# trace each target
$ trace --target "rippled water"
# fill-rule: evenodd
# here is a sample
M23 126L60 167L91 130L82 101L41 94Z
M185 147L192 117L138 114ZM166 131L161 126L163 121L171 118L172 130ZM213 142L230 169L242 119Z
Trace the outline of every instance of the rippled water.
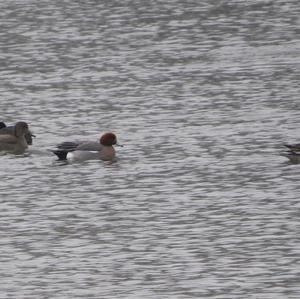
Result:
M9 124L21 120L27 121L37 137L28 153L20 156L0 155L0 222L1 298L180 298L300 298L299 165L290 164L280 154L283 143L299 142L300 6L298 0L208 1L189 0L155 1L48 1L17 0L0 2L0 103L1 119ZM114 163L97 161L69 164L58 163L48 150L65 139L78 137L96 139L105 131L115 131L124 147L118 149L118 161Z

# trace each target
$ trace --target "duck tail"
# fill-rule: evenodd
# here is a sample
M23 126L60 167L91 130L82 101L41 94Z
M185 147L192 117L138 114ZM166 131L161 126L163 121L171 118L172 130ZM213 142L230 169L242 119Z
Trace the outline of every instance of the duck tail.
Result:
M57 156L59 160L67 160L67 157L68 151L62 150L52 150L53 153Z

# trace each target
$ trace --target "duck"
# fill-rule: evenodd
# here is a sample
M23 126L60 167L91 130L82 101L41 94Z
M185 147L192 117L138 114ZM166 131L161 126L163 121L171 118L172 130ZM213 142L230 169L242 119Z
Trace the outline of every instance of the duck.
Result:
M298 144L284 144L284 146L290 149L281 155L284 156L290 160L290 162L295 163L295 164L300 163L300 143L296 143Z
M296 143L298 144L284 144L285 147L290 148L288 149L294 152L300 152L300 143Z
M25 136L27 136L31 135L27 122L20 121L15 124L15 126L7 127L2 121L0 124L0 151L5 151L15 153L17 154L22 153L28 148L28 143ZM31 142L32 144L32 140L31 138Z
M0 134L14 134L15 128L15 126L7 126L4 122L0 122ZM32 145L33 141L33 138L31 137L36 137L29 129L27 133L25 133L25 138L28 145Z
M80 142L66 141L61 143L57 145L55 150L51 150L58 158L58 160L77 160L98 159L106 161L110 161L114 160L116 156L116 152L113 146L124 146L117 143L117 136L113 133L109 132L103 134L98 141L78 141Z

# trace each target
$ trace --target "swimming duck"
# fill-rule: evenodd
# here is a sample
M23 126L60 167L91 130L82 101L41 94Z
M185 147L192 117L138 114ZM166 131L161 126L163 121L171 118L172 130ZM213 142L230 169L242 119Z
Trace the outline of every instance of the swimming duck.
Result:
M22 153L27 149L28 145L28 144L25 137L26 134L29 134L28 124L25 122L20 121L22 122L17 122L15 126L11 127L6 127L4 123L1 123L2 128L0 128L0 151L5 151L15 153Z
M57 145L57 149L51 151L58 157L59 160L77 160L96 159L107 160L107 161L115 159L115 150L113 145L117 145L122 146L117 143L117 136L113 133L106 133L101 136L98 142L92 141L71 142L67 141Z
M0 134L11 134L13 135L15 131L15 126L6 126L6 124L4 122L0 122ZM36 137L29 129L27 133L25 133L25 138L28 145L32 145L33 140L32 137Z
M297 144L285 144L284 146L288 148L289 150L286 152L282 154L282 155L286 157L291 161L289 162L296 163L300 163L300 145L299 143Z

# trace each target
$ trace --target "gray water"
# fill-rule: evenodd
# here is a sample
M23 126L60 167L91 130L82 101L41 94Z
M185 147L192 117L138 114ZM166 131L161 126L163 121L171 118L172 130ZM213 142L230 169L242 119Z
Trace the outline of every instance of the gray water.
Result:
M27 121L37 137L25 155L0 155L0 297L24 299L47 298L143 298L147 299L226 298L300 298L300 208L299 165L293 165L280 155L284 143L300 142L299 116L300 42L300 5L298 0L274 0L228 1L200 0L130 1L13 0L0 2L0 120L11 124L20 120ZM105 131L114 131L124 148L117 148L118 161L111 163L99 161L66 164L57 162L49 150L62 141L70 139L97 139Z

